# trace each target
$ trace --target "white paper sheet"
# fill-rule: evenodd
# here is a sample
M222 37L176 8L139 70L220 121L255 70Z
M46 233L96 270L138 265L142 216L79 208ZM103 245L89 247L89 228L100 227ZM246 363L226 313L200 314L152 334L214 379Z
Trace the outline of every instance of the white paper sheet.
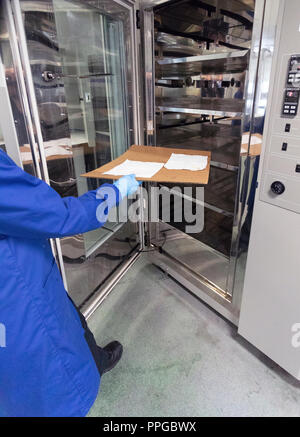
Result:
M45 148L45 153L46 157L54 156L59 155L64 155L62 156L68 155L72 155L72 151L67 149L63 147L57 146L53 146L46 149Z
M22 161L26 162L31 161L32 161L32 156L31 152L21 152L21 157Z
M159 170L161 170L165 163L154 162L150 162L134 161L126 159L126 161L110 170L104 173L105 174L119 176L133 174L137 177L144 178L150 178L154 176Z
M46 157L57 156L63 156L72 155L72 151L60 146L52 146L45 147L45 155ZM28 161L32 161L32 156L31 152L21 152L21 159L26 162Z
M54 146L58 146L63 147L65 146L70 147L72 146L72 143L70 138L61 138L57 140L51 140L43 142L44 147L45 149L50 148ZM30 145L28 144L24 144L24 147L28 147L29 149ZM87 142L87 141L88 140L84 141Z
M251 138L251 144L249 145L261 144L262 142L262 138L258 137L254 135L252 135ZM242 137L242 144L248 144L249 140L249 134L244 134Z
M172 170L187 170L196 171L203 170L207 167L208 161L208 157L200 155L189 155L172 153L171 157L165 165L165 168Z

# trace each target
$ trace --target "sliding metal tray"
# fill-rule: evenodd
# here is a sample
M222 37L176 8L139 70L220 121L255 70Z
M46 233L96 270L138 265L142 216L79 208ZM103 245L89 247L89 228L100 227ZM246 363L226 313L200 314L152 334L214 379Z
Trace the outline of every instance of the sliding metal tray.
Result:
M165 79L174 77L179 78L184 78L188 76L196 76L200 74L209 74L232 73L242 72L247 69L249 50L240 50L242 51L223 52L197 56L193 56L182 58L168 58L157 60L156 75L158 78Z
M244 110L244 100L240 99L203 98L191 96L187 97L174 98L164 97L156 97L156 106L159 111L168 112L197 114L198 115L207 115L225 117L242 117Z

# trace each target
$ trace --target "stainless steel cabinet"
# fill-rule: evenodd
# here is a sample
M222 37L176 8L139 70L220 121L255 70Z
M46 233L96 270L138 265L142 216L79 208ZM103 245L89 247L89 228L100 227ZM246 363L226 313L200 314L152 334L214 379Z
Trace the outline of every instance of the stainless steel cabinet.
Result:
M209 185L205 186L204 209L205 225L202 232L191 234L185 233L185 223L145 223L148 247L156 249L153 261L166 270L193 292L235 323L238 319L251 223L259 156L251 153L251 135L263 132L279 1L262 0L150 1L51 0L37 1L6 0L2 2L4 21L7 27L1 42L12 49L11 59L7 55L4 63L11 85L10 98L20 145L20 154L24 168L42 178L63 196L82 194L104 182L81 178L80 175L120 155L133 143L209 150L213 153ZM95 299L99 303L106 292L144 244L144 224L120 223L116 221L97 231L53 242L53 248L56 253L66 285L76 302L87 308ZM195 187L191 187L188 202L195 204ZM244 145L241 135L251 132ZM139 13L136 27L137 9Z
M186 223L164 222L151 226L151 242L159 249L160 255L153 260L193 292L237 324L250 233L259 159L259 153L252 153L251 138L253 134L262 135L269 83L278 7L278 3L262 0L250 1L209 0L198 2L191 0L165 2L143 1L143 26L145 62L146 141L157 146L173 147L211 151L212 157L209 183L204 188L204 229L196 234L186 233ZM189 200L192 205L196 204L196 187L192 188ZM247 137L243 136L246 132L251 133Z

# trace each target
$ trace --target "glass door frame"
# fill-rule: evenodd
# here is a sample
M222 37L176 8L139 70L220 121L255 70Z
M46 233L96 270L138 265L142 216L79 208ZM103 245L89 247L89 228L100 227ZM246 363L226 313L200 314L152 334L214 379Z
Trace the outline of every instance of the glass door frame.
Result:
M5 19L7 22L15 70L22 99L22 101L26 103L24 112L29 132L34 133L30 139L31 150L34 151L35 157L34 161L36 168L36 174L47 183L49 184L49 176L45 152L43 142L43 137L30 62L22 14L21 2L18 0L4 0ZM132 87L132 107L130 107L132 120L132 136L135 144L139 144L141 137L139 107L139 96L137 52L136 17L136 2L129 0L111 0L110 3L114 3L126 9L130 17L130 29L131 61L132 69L131 73ZM101 303L111 290L116 282L124 273L135 260L143 248L144 236L144 227L141 221L138 224L138 233L140 242L135 252L130 255L129 259L123 262L107 279L101 288L95 293L91 299L86 302L82 310L87 316L91 315ZM62 252L61 242L59 239L51 240L52 248L62 275L65 287L68 291L68 286ZM43 7L47 10L52 4L52 0L45 0Z
M22 168L22 163L19 148L19 144L13 114L10 102L5 73L5 68L2 61L2 57L0 52L0 99L1 103L0 112L0 126L1 134L4 140L4 146L7 153L14 161L18 165Z
M240 233L245 217L244 213L247 196L241 194L249 192L251 181L249 177L245 185L241 176L241 171L246 159L250 160L249 173L253 172L254 160L251 160L249 154L240 160L238 184L236 192L236 208L234 218L233 234L228 269L226 290L214 285L210 280L199 274L177 258L161 248L153 258L153 262L181 283L192 293L204 301L237 326L239 316L247 255L247 250L244 262L239 255ZM270 68L265 72L262 67L265 56L272 56L275 40L277 16L280 1L256 0L252 42L248 74L245 86L245 106L244 119L252 126L260 102L267 99L262 97L262 90L266 93L266 88L270 78ZM144 75L145 122L146 144L151 146L156 144L155 99L155 65L153 61L154 57L154 14L155 6L168 2L155 0L150 2L145 1L145 6L141 13L142 31L144 35L143 43L144 59L143 71ZM148 227L150 243L159 248L160 234L160 223L154 223ZM240 269L240 277L237 281L237 269ZM266 100L263 109L266 110ZM249 145L251 140L250 134Z

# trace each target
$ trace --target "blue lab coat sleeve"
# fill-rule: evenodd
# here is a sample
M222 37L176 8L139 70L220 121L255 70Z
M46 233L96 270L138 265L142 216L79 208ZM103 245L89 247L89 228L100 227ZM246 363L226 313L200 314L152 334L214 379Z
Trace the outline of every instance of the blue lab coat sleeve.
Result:
M40 239L57 238L84 233L104 225L97 220L96 211L103 199L97 199L97 191L90 191L79 198L71 197L62 198L46 183L28 174L18 167L2 150L0 156L0 234L14 237L34 239ZM106 200L108 209L119 203L119 190L113 185L105 184L101 187L109 187L111 193Z
M59 237L86 232L102 226L96 217L97 208L108 210L118 202L119 192L117 188L108 184L101 187L101 200L93 190L78 198L69 197L63 199L47 184L23 171L2 151L0 151L0 416L13 417L86 416L99 391L100 377L96 364L85 338L85 332L76 309L66 291L48 241L49 237Z

